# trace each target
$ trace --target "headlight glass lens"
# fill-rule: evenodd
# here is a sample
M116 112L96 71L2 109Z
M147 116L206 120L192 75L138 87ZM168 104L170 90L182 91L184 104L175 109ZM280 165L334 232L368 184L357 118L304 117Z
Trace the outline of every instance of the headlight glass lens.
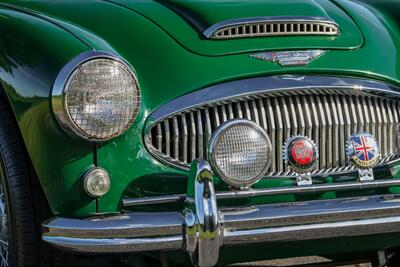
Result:
M105 58L96 58L88 61L78 66L71 74L64 90L64 107L72 124L74 131L86 138L92 140L108 140L124 132L131 124L137 115L140 104L140 93L135 76L131 70L124 64L116 60Z
M245 120L231 120L222 125L217 129L212 138L210 144L210 150L211 162L214 170L224 181L233 186L237 187L250 185L259 180L266 172L270 166L271 162L271 143L266 133L262 128L253 122Z

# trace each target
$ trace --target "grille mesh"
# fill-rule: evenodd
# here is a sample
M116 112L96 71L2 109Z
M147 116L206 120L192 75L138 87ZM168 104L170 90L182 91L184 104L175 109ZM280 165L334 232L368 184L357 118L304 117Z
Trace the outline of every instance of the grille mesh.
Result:
M148 137L149 144L164 159L176 165L187 167L194 158L207 158L207 147L209 139L216 128L226 120L237 118L244 118L254 121L266 130L271 140L273 151L272 165L267 176L293 176L282 159L282 146L286 139L293 135L301 134L310 137L318 145L320 156L315 173L325 173L341 171L346 171L352 169L345 157L345 142L351 134L360 131L368 131L376 137L380 145L382 156L380 164L396 158L397 132L400 115L399 103L389 98L377 97L373 95L351 95L346 93L329 90L323 93L315 91L307 94L266 96L249 96L244 99L231 100L232 102L220 103L210 106L197 108L182 112L157 123L150 130Z
M211 35L211 39L227 39L240 38L255 37L278 36L286 35L290 36L311 35L339 35L339 29L337 25L333 23L329 23L321 21L307 21L303 22L289 21L267 21L265 22L257 22L234 25L224 27L217 30Z

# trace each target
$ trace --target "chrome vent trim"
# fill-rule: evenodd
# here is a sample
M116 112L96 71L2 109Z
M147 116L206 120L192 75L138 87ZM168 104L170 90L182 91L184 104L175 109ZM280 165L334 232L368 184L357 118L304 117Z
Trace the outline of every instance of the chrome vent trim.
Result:
M297 36L314 35L335 36L340 34L340 30L337 23L328 18L320 17L257 17L253 18L248 18L228 20L215 24L210 27L203 32L204 36L210 39L224 39L245 38L258 37L281 36Z
M321 153L317 169L313 174L317 176L335 173L351 172L355 169L347 162L344 152L345 142L351 133L362 130L371 132L379 141L383 157L379 164L386 164L398 159L396 152L397 139L396 134L400 119L400 95L389 86L371 81L354 79L316 76L303 77L299 76L275 76L249 79L210 87L179 98L160 108L150 116L150 122L146 128L145 142L150 153L164 163L187 170L191 161L196 158L205 158L208 141L213 131L224 121L234 118L247 118L257 123L267 130L275 150L272 165L266 177L294 177L281 158L283 142L291 135L302 134L311 137L319 146ZM201 94L212 99L215 87L221 88L216 95L224 96L196 104L190 103L190 99L198 99ZM273 88L261 90L257 88L252 92L250 84L266 84ZM245 87L248 93L240 94L234 87L241 88ZM175 124L171 131L167 129L169 124ZM173 108L175 112L165 114ZM180 105L187 105L181 109ZM291 85L285 88L284 84Z

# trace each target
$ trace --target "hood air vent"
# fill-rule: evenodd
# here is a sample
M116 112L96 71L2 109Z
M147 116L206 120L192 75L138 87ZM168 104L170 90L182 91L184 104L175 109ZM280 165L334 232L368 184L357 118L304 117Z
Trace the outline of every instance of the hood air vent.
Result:
M246 38L258 37L279 36L298 36L315 35L334 36L340 34L339 26L335 22L328 18L318 17L257 17L255 18L247 18L223 21L213 25L203 32L204 36L210 39L223 39Z

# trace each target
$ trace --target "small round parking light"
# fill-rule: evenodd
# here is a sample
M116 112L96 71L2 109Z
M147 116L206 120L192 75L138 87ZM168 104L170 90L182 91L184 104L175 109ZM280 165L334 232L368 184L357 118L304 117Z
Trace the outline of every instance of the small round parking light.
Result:
M109 175L104 169L100 168L93 168L93 169L85 173L84 178L83 176L84 186L85 191L90 197L97 198L98 198L104 195L109 191L110 187L110 179Z
M271 143L269 138L264 129L257 124L251 121L243 119L234 119L226 122L218 127L211 138L209 145L209 160L215 173L228 184L234 187L245 187L253 184L263 177L271 165L272 153Z

